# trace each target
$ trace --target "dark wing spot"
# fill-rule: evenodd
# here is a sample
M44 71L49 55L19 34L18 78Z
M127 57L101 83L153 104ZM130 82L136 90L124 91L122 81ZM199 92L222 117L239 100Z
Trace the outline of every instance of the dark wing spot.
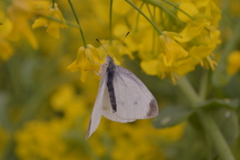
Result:
M134 105L138 105L138 102L136 101L135 100Z
M149 104L149 110L147 114L147 116L148 118L157 116L158 114L158 105L155 99L153 98Z

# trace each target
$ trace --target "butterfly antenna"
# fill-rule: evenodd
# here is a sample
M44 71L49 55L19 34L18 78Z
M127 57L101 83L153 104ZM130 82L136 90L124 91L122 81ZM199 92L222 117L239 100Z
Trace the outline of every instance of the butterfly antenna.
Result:
M130 31L128 31L122 41L119 45L115 53L114 52L114 57L116 54L119 50L127 36L129 35Z
M95 38L96 40L102 47L106 52L109 56L109 54L107 50L101 42L100 42L98 38Z

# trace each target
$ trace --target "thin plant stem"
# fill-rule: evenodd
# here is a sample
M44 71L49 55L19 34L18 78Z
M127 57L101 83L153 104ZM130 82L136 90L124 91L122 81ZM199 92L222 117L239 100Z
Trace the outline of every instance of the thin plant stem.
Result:
M52 8L54 8L55 0L52 0Z
M140 13L138 12L136 19L135 28L136 31L138 31L138 25ZM141 10L142 8L144 4L144 3L143 1L140 7Z
M156 32L157 31L153 30L153 38L152 49L152 53L154 53L155 46L155 42L156 36L155 38L156 34ZM155 23L156 22L155 18L156 14L156 9L154 5L153 12L153 22Z
M195 19L183 10L181 9L175 4L167 0L161 0L164 2L172 6L180 11L193 20Z
M112 43L112 10L113 4L113 0L110 0L110 11L109 15L110 13L109 18L109 23L110 37L110 46Z
M202 125L205 130L205 131L210 137L217 152L218 152L220 159L225 160L235 160L228 145L226 141L214 120L209 116L207 112L204 112L200 110L199 110L196 112L198 117L201 122ZM178 81L178 85L188 98L191 103L192 103L192 107L195 108L194 105L195 104L203 101L203 100L195 91L190 83L187 78L183 77ZM202 85L206 87L208 85Z
M235 159L232 154L230 149L225 139L220 131L218 127L211 117L205 112L200 112L200 110L197 114L203 126L206 131L210 136L213 142L213 144L215 148L218 152L219 156L221 160L235 160Z
M56 22L60 23L65 24L72 27L79 28L79 26L75 24L60 20L52 17L41 14L36 14L39 16L41 16L50 20L56 21Z
M201 102L201 101L200 97L199 97L194 89L186 77L181 77L177 82L179 88L185 93L192 104L196 103Z
M170 16L176 20L181 24L179 25L183 25L183 23L179 18L178 20L178 16L177 18L174 14L164 7L164 5L161 5L163 4L159 1L151 0L147 0L147 2L153 5L158 7Z
M152 20L154 21L154 18L152 12L151 11L148 3L146 3L147 8ZM155 23L156 22L154 22L154 23Z
M163 35L162 31L158 28L156 24L147 17L143 12L130 1L128 0L124 0L128 3L134 8L143 16L144 16L149 23L152 24L152 25L157 31L160 35Z
M82 27L81 26L80 22L76 13L73 5L71 1L72 0L68 0L68 2L73 12L74 16L79 28L80 32L84 45L85 48L87 48L87 46L83 31Z
M199 90L200 88L199 93L199 95L202 100L204 100L206 96L207 89L208 75L209 74L208 71L204 71L202 77L201 78L200 85Z

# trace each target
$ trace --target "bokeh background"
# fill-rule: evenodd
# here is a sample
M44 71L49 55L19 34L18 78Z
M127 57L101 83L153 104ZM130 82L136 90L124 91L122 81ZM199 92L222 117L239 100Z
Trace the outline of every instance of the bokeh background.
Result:
M29 0L1 0L0 5L0 57L0 156L2 160L49 160L110 159L119 160L126 159L133 160L138 159L149 160L153 159L172 160L178 159L187 160L197 159L202 160L206 159L208 153L207 150L211 150L211 143L208 149L202 141L202 135L186 121L168 128L156 129L152 123L153 119L141 120L125 124L111 121L103 117L97 131L87 140L85 139L88 125L99 85L99 78L91 71L87 76L85 82L81 82L81 72L70 72L67 68L76 58L78 49L83 43L72 12L67 0L55 0L65 20L69 23L68 27L60 29L59 39L46 33L46 27L40 27L33 29L32 25L39 16L28 12L29 5L33 2ZM240 65L240 47L239 43L240 31L240 0L220 1L213 1L221 11L221 18L218 28L221 32L221 42L215 50L214 60L220 63L213 74L217 74L217 80L213 78L208 86L210 98L240 98L240 76L239 71ZM74 6L81 23L87 43L92 44L100 50L99 44L95 41L95 37L104 40L109 38L109 0L81 0L71 0ZM173 104L183 106L189 103L177 86L172 83L171 78L160 79L156 76L150 76L143 72L140 66L141 58L137 52L133 52L134 59L126 55L122 56L121 65L135 73L146 85L156 98L160 109ZM114 38L122 39L129 28L124 29L121 25L131 25L127 19L133 19L137 12L123 0L115 0L113 4L113 28ZM195 88L199 85L199 77L205 71L200 66L196 66L194 70L187 75ZM236 138L230 147L236 159L240 159L240 139ZM52 1L38 1L39 5L48 6ZM149 36L141 35L143 40ZM146 21L140 25L149 25ZM174 0L177 5L182 2ZM218 77L222 78L218 85ZM131 32L127 39L131 39ZM138 7L140 2L135 2ZM221 72L228 69L227 73ZM236 114L240 114L238 109ZM193 0L192 3L198 3Z

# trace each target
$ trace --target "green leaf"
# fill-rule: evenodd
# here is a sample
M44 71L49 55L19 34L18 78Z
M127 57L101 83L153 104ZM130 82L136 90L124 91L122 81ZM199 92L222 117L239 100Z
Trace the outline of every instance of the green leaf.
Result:
M173 126L182 122L188 118L192 113L192 111L188 109L176 106L170 106L166 107L161 110L160 110L159 114L153 121L153 125L157 128L164 128Z
M237 108L239 104L239 100L237 99L212 99L207 101L206 101L196 104L196 108L200 108L204 107L205 109L205 107L209 108L214 107L222 107L230 109L237 109Z
M209 110L208 111L208 112L213 118L217 124L220 130L228 143L229 144L233 143L237 138L239 134L239 126L237 113L233 110L231 110L224 108L217 108Z

